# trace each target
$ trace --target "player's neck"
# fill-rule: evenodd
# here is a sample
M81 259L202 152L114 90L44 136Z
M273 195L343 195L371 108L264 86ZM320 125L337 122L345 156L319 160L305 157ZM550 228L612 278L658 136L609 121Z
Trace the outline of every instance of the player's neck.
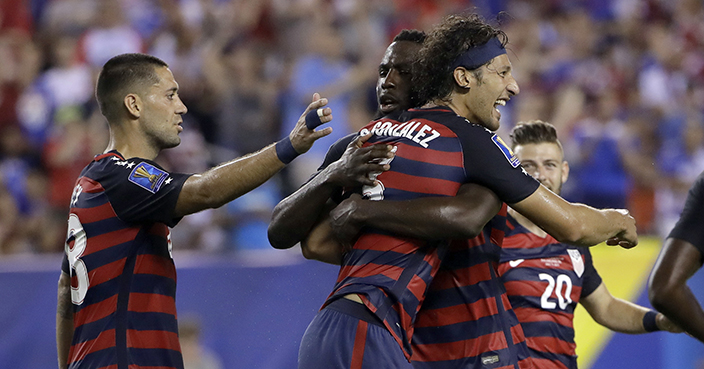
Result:
M135 130L124 129L124 126L117 128L110 126L110 139L105 152L116 150L126 159L137 157L152 160L159 154L159 149L151 147L143 136L136 134L131 134Z
M548 234L547 233L524 216L517 212L510 207L507 212L522 226L532 233L544 239Z

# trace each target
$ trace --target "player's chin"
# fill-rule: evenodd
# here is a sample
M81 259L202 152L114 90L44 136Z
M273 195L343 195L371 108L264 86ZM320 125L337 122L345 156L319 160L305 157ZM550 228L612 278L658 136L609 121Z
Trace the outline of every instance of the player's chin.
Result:
M181 138L177 135L173 136L168 139L163 141L162 144L162 149L167 149L172 148L178 146L181 142Z

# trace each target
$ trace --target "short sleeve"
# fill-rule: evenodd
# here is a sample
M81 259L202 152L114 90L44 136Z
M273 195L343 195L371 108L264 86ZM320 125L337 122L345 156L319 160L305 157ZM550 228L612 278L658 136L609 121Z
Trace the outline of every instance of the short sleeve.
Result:
M580 298L584 298L588 296L598 288L602 284L602 279L595 268L593 264L593 259L589 249L587 247L582 249L585 262L585 271L582 280L582 289Z
M702 256L700 260L704 261L704 227L701 226L704 219L704 171L697 179L689 191L684 208L677 223L668 236L668 238L675 238L683 240L690 243L697 248Z
M174 216L176 204L183 185L190 175L186 174L169 173L154 162L145 159L133 158L114 164L104 174L100 181L117 216L122 220L129 223L160 222L172 227L176 225L180 219Z
M341 138L332 145L327 152L323 162L319 168L318 167L318 172L328 167L332 163L340 159L346 150L347 146L357 137L357 133L353 133Z
M347 146L357 137L357 133L353 133L341 138L332 145L330 147L327 152L323 162L318 169L303 185L307 184L321 172L331 164L341 158L346 150ZM342 189L340 191L332 195L332 200L338 203L343 200Z
M477 125L468 125L467 129L461 132L461 141L465 159L465 167L469 181L490 188L505 203L514 204L526 198L535 192L540 184L522 168L518 159L511 150L497 134Z

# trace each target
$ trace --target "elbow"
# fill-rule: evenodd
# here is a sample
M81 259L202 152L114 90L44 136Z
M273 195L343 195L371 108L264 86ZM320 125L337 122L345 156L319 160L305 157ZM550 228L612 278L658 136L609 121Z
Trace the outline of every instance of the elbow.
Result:
M271 222L267 230L267 236L270 244L273 248L278 249L287 249L292 247L296 243L292 243L285 239L285 237L282 237L282 233L278 231L276 225L275 227L274 222Z
M305 259L312 260L316 260L317 258L317 254L311 248L306 241L302 241L301 244L301 251L302 255Z
M674 284L661 278L660 279L656 273L649 282L648 287L648 296L653 308L659 311L668 311L670 303L672 303L674 299L674 294L677 288Z
M288 249L294 246L298 242L290 239L292 238L287 236L286 227L282 224L283 220L280 214L279 207L278 205L273 209L272 217L267 229L267 235L269 242L273 248L278 249Z

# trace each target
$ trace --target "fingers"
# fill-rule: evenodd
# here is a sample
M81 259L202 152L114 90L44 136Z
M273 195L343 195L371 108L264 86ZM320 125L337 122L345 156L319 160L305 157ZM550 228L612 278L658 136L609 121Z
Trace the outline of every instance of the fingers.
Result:
M371 138L372 134L371 132L370 132L365 135L356 137L347 147L351 147L356 146L357 148L361 148L364 143L370 138Z
M331 127L325 127L327 128L322 128L324 129L314 131L311 136L312 136L313 140L317 140L330 134L333 132L333 128Z

